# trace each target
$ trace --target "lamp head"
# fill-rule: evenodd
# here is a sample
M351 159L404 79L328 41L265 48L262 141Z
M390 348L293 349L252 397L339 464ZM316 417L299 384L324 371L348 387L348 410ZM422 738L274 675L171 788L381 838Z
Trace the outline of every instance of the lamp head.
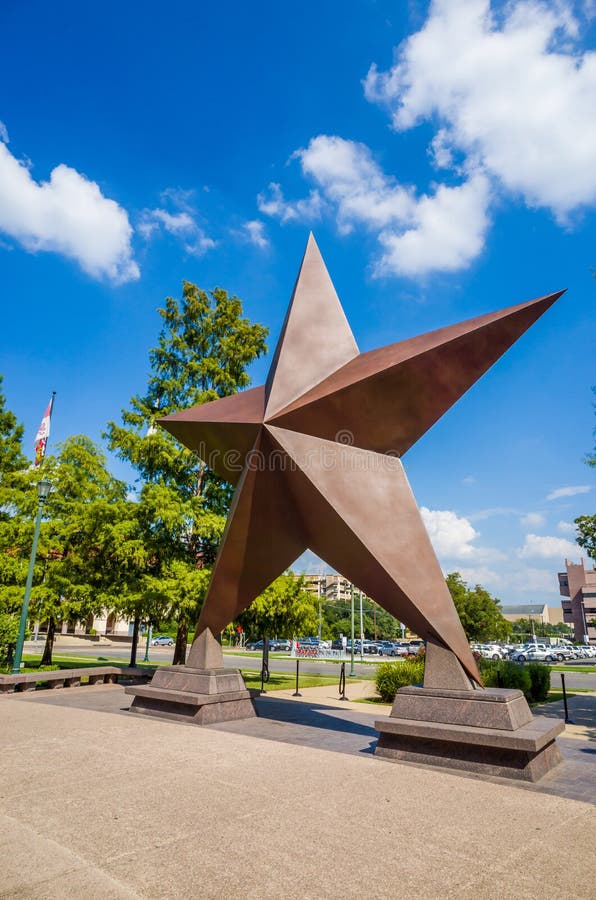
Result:
M40 502L44 502L47 498L52 488L52 484L49 480L43 479L37 483L38 496Z

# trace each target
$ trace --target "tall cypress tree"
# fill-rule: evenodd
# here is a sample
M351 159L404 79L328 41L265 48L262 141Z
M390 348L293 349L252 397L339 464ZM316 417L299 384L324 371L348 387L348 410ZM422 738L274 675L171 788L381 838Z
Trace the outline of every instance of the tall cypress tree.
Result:
M12 412L6 408L6 399L2 390L3 378L0 374L0 665L6 659L8 648L15 643L18 631L18 617L19 599L22 603L22 588L26 571L26 551L21 546L26 538L27 522L22 513L24 495L22 488L15 479L28 463L22 451L23 426Z
M147 541L152 544L160 575L168 582L167 595L172 598L172 578L180 577L179 563L184 563L192 570L213 563L231 496L230 487L209 470L201 460L154 423L158 417L235 393L249 385L248 366L266 352L267 329L244 318L241 300L218 287L208 292L185 280L181 300L168 297L163 308L158 309L162 322L158 345L149 352L150 372L145 392L132 398L128 409L122 411L122 424L108 423L107 434L110 449L137 471L141 485L139 501L147 510ZM177 615L177 635L174 663L185 662L187 632L192 623L189 603L181 601L172 605Z

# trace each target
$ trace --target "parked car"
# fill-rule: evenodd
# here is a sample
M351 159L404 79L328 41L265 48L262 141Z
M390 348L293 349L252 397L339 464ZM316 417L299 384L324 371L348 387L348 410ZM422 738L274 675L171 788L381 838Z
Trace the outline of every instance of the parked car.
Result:
M556 659L554 649L542 644L529 644L512 653L510 658L514 661L522 663L528 661L539 661L554 662Z
M550 648L555 657L557 661L562 661L576 658L575 649L571 647L563 645L557 645Z
M264 643L262 639L258 641L254 641L250 642L245 645L245 649L252 651L262 651Z
M280 639L275 641L277 650L283 652L289 652L291 649L291 641L287 639Z
M377 643L379 647L378 651L379 655L383 655L396 657L401 656L407 656L409 653L409 645L407 642L389 641L381 641Z
M492 644L485 644L483 645L479 645L478 650L483 658L487 659L491 659L496 661L504 658L507 656L507 652L503 648L498 645Z
M162 635L157 637L153 638L151 642L152 646L174 646L174 640L169 636Z

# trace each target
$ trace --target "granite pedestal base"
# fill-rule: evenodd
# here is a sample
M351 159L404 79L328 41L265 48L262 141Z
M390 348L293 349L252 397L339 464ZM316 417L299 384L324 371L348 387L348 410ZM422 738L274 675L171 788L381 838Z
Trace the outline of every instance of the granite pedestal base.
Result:
M129 686L125 692L134 696L130 712L202 725L253 717L257 716L251 693L247 690L240 669L224 669L222 648L207 628L194 642L189 655L188 665L159 668L148 686Z
M208 670L179 666L158 669L149 685L126 687L125 692L134 696L130 712L204 725L225 721L254 717L256 713L250 692L246 689L241 671L220 668Z
M533 717L522 691L490 688L473 690L443 690L436 688L404 687L399 690L390 716L378 719L374 725L381 734L374 754L382 757L536 782L561 761L561 755L554 738L564 730L564 723L541 717Z

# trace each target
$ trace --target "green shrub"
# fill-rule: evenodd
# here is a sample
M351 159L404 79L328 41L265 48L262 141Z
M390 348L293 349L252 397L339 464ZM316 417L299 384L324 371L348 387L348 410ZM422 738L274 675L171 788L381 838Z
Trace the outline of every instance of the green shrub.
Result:
M487 687L498 687L522 690L529 702L531 697L532 685L531 676L529 670L529 666L522 665L509 661L482 661L480 669L484 682Z
M87 633L92 636L96 635L97 634L97 630L96 629L92 627L93 628L89 628Z
M376 682L376 690L383 701L390 704L394 701L398 689L405 686L421 684L424 676L424 659L422 657L413 659L407 659L400 662L384 662L377 667Z
M530 691L529 702L535 703L546 702L550 688L550 679L551 667L537 663L530 663L525 667L530 676L531 684Z
M16 646L19 628L19 619L15 616L3 612L0 616L0 665L4 665L8 659L10 649Z

